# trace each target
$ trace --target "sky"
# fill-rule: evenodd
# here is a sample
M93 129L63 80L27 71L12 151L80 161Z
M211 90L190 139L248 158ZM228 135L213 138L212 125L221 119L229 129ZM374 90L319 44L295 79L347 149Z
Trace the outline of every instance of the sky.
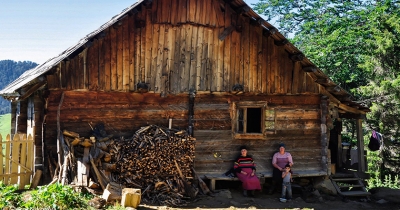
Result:
M28 61L32 61L40 64L58 55L68 48L76 44L81 39L107 22L114 16L122 12L122 10L134 4L136 0L54 0L0 0L0 60ZM245 2L251 6L259 0L245 0Z

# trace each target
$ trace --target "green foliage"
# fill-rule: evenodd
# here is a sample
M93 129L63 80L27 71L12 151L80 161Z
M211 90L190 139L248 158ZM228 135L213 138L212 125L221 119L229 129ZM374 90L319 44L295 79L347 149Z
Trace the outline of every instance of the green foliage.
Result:
M27 70L34 68L39 64L29 61L18 61L18 62L10 60L0 60L0 90L7 86L9 84L16 79L23 73ZM11 109L10 108L10 102L0 97L0 114L10 113Z
M31 199L30 199L23 204L22 207L27 208L41 208L64 209L84 209L88 208L87 204L87 200L91 198L89 195L74 192L72 187L63 185L57 183L47 186L42 186L38 187L38 190L34 190L30 192Z
M393 179L392 176L390 174L385 176L383 180L381 178L377 177L376 177L373 179L369 179L368 182L368 189L371 189L377 187L385 187L393 189L400 189L400 184L399 177L397 174Z
M18 185L11 185L9 186L5 185L1 180L0 182L0 209L4 209L6 207L12 207L14 208L19 206L21 202L21 196L17 193L14 192L17 190L18 190Z
M314 63L335 82L353 94L358 102L371 107L371 112L367 114L367 121L365 131L376 130L383 134L385 141L385 146L381 153L370 156L375 159L370 169L374 179L383 179L387 177L393 177L400 172L400 73L400 2L395 0L369 1L356 0L352 1L322 0L285 1L273 0L261 0L255 5L254 10L267 16L268 21L272 20L279 24L279 29L285 34L293 35L291 42L297 47ZM355 129L354 122L343 122L345 133L344 138L350 142L354 140ZM377 164L376 159L382 159L382 163ZM389 185L388 181L382 184Z
M4 141L5 137L6 139L7 134L10 134L11 130L11 114L3 114L5 115L0 115L0 133L2 136Z

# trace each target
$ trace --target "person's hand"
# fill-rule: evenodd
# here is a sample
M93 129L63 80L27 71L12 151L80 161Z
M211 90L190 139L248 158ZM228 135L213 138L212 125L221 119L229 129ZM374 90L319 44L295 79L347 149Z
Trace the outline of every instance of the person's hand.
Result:
M254 176L254 170L251 174L251 176Z
M247 172L243 171L241 171L242 174L247 175Z

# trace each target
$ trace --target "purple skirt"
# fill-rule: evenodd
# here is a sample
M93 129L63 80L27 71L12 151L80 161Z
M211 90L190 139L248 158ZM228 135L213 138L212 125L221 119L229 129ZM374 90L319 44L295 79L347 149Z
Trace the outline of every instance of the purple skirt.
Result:
M252 176L251 177L252 169L250 168L243 168L242 171L244 171L247 173L246 175L239 172L240 173L236 173L237 176L242 183L242 186L244 190L261 190L261 187L260 182L257 176L256 175Z

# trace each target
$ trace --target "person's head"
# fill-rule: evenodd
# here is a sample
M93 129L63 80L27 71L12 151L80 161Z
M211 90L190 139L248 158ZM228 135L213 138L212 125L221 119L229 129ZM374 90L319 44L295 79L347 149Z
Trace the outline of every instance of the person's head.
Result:
M284 143L280 143L279 146L279 151L282 155L285 151L285 144Z
M241 146L240 149L242 157L243 156L247 156L247 147L245 146Z
M289 163L285 165L285 169L286 171L290 171L290 167L291 167Z

